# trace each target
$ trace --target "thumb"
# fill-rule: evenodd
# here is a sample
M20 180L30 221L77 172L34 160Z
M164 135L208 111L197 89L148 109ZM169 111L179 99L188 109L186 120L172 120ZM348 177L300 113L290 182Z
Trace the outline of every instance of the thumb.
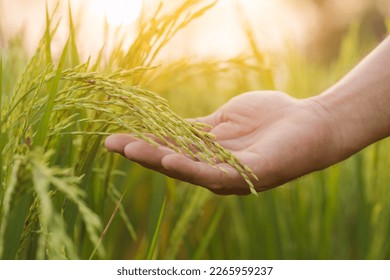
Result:
M222 110L218 110L209 115L201 117L192 118L186 119L191 122L196 122L203 123L207 125L204 129L206 132L210 132L213 128L214 127L221 123L223 119L223 115Z

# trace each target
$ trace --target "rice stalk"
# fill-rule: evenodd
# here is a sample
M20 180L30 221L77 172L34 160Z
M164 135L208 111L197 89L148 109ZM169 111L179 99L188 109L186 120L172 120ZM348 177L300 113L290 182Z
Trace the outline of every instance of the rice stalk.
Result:
M155 139L147 134L153 134L163 143L177 152L184 154L191 157L195 160L201 160L213 166L217 163L214 158L216 155L221 161L229 164L235 168L243 177L251 187L251 191L255 192L253 186L250 181L249 176L257 178L248 167L241 164L237 158L214 141L214 137L210 134L203 131L203 125L198 123L190 123L184 120L174 113L169 107L165 99L154 93L134 86L129 86L118 80L113 80L96 74L90 75L80 75L67 71L64 79L76 79L76 84L83 83L93 85L93 93L98 90L105 95L106 99L99 99L99 103L94 103L84 99L80 103L72 102L72 105L77 104L91 110L98 111L103 114L119 127L133 133L138 137L145 140L150 143L156 143ZM116 107L122 107L115 110L113 109ZM102 104L107 106L102 108ZM123 106L125 110L123 113Z
M65 223L61 211L55 210L52 200L51 195L57 192L63 193L66 197L76 205L83 220L92 242L96 244L99 238L98 233L101 228L100 218L86 206L84 201L85 193L77 187L81 179L73 175L71 170L69 170L53 167L47 165L53 151L44 153L41 149L37 149L28 153L24 159L27 165L26 169L31 171L33 186L36 193L39 206L39 219L40 231L42 232L41 239L41 256L38 250L38 258L45 258L46 253L51 259L66 258L77 258L77 251L70 237L66 234Z
M165 211L166 199L165 197L160 211L160 213L155 230L153 236L152 241L148 250L148 252L146 258L148 260L150 260L155 259L156 247L160 230L161 225L163 216L164 216Z
M125 193L124 192L118 201L117 200L116 206L108 222L99 238L98 242L97 242L95 247L89 258L90 261L92 259L99 248L100 245L108 230L119 209L121 204L121 202Z
M167 251L164 256L165 259L176 259L181 245L186 236L187 231L188 231L191 224L195 219L197 217L201 214L206 203L210 198L210 194L207 192L205 192L201 189L195 189L189 193L187 197L183 208L179 216L175 222L174 227L170 235L168 242L168 246Z
M3 54L1 50L0 52L0 123L2 123L3 107ZM4 188L3 187L3 155L2 157L4 145L3 136L3 131L0 125L0 189ZM3 199L3 192L1 192L0 197L0 209L3 209L2 208ZM1 248L0 250L0 256L1 254ZM0 224L1 222L1 217L0 219ZM1 210L0 211L0 215L1 214Z
M214 167L220 163L232 164L248 183L251 191L255 193L251 180L256 179L255 175L228 151L216 143L214 136L204 131L205 125L187 121L173 112L167 101L158 94L141 86L141 82L152 76L157 55L173 36L193 20L201 16L217 2L192 0L180 4L174 12L163 14L161 9L157 11L155 19L141 23L141 32L133 45L123 53L119 47L112 54L115 62L105 66L102 50L92 67L90 59L81 64L76 42L76 28L70 6L68 11L69 23L69 37L58 60L52 54L52 43L60 23L54 21L46 6L46 29L36 52L27 63L23 72L13 76L8 69L3 71L3 54L0 58L0 183L0 258L43 258L55 259L89 257L96 247L100 258L105 256L104 246L96 246L107 241L99 239L106 213L103 209L113 201L125 225L129 236L135 241L138 234L129 219L122 203L117 203L122 192L114 184L112 176L118 173L112 166L115 160L108 159L102 148L103 137L115 132L127 132L154 145L164 145L195 160L204 162ZM193 217L188 209L178 224L174 235L179 239L170 241L173 246L169 254L175 256L180 242L185 234L187 226ZM198 211L206 200L201 197L201 202L189 208ZM149 248L153 248L157 243L153 243Z
M129 234L132 239L132 240L136 241L138 238L137 234L134 227L130 221L129 217L127 216L125 208L121 200L120 200L122 196L120 195L119 191L112 187L111 187L109 191L109 195L112 201L116 203L118 206L119 214L122 219Z
M256 193L250 178L257 179L250 169L244 165L231 153L214 141L214 136L203 130L204 125L200 123L191 123L180 117L171 110L166 100L154 92L126 84L126 78L137 71L118 71L109 76L94 72L79 72L77 68L60 71L59 69L48 73L43 73L44 83L55 83L53 87L57 87L60 81L66 82L64 87L54 96L44 97L32 107L35 112L29 112L35 118L44 119L44 125L39 124L39 128L43 128L50 135L64 131L77 122L75 112L69 116L61 118L61 122L57 123L49 120L47 108L52 107L49 111L57 114L77 109L90 111L92 120L98 113L100 119L94 119L92 123L103 123L107 125L107 131L78 131L64 132L71 134L86 134L105 135L109 132L118 131L124 131L132 133L137 137L155 145L160 142L177 152L190 157L194 160L205 162L214 167L217 163L216 158L234 167L242 176L250 187L251 192ZM40 144L46 133L39 130L34 136L32 145ZM41 81L31 84L27 92L31 93L41 86ZM44 113L40 112L42 103L48 104ZM80 123L86 122L88 118L80 119ZM16 116L15 121L24 117ZM13 125L8 122L8 126Z
M200 17L213 7L219 1L190 0L184 1L171 11L163 13L163 4L162 0L151 18L141 20L139 27L138 34L139 34L135 40L131 45L126 52L113 52L110 59L113 65L115 65L120 68L131 69L138 66L152 66L157 56L163 48L179 31L183 29L196 19ZM143 72L139 75L134 77L134 82L138 84L143 80ZM120 44L114 49L118 50L122 49Z

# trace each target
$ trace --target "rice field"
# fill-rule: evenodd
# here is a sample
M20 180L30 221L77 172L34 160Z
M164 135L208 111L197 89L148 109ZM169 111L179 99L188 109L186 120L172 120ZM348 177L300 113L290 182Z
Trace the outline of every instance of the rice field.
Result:
M178 5L173 12L167 13L157 8L152 19L140 19L138 35L129 47L123 51L120 40L107 56L103 48L98 56L84 61L80 58L76 26L71 7L67 14L69 36L59 55L53 55L52 42L59 32L55 9L47 9L45 31L34 55L29 56L23 46L22 37L14 38L0 53L0 259L390 259L390 139L384 139L343 162L256 196L217 196L204 189L163 176L105 151L104 138L114 132L130 132L152 143L169 138L177 140L172 147L191 156L194 142L203 153L201 160L208 161L214 154L223 157L226 151L212 143L212 137L203 132L201 124L186 122L184 118L194 117L210 113L232 97L249 90L268 89L281 90L300 98L312 96L331 86L379 42L358 24L351 24L340 45L337 57L330 63L313 62L293 49L280 56L263 51L250 26L244 22L242 27L247 39L247 53L225 60L204 59L172 61L161 64L157 59L158 55L178 32L214 8L215 1L188 0ZM179 126L180 132L171 128Z

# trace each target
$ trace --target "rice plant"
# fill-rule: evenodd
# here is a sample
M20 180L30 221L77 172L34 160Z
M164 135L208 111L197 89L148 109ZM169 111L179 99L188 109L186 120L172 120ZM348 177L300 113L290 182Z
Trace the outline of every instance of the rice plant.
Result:
M248 167L244 166L229 152L215 142L212 135L204 131L204 124L186 121L171 110L165 100L157 94L137 86L135 76L150 69L151 60L174 33L214 5L207 5L181 19L182 13L200 1L188 1L171 16L166 15L156 21L157 26L153 26L153 34L146 26L129 50L132 58L141 58L133 63L126 57L122 60L140 66L115 71L110 74L103 74L92 70L89 62L72 66L70 62L79 62L77 47L74 42L74 23L69 9L70 35L56 66L52 56L51 45L57 26L52 24L52 18L46 10L46 31L35 54L27 64L12 92L1 93L1 140L2 162L1 182L3 187L0 235L1 240L0 253L4 258L17 258L25 256L40 258L75 258L79 256L72 238L72 227L80 222L85 236L91 242L90 246L97 245L102 226L99 217L85 203L86 192L95 175L93 162L102 154L101 142L102 137L117 131L129 132L153 145L164 144L175 151L214 166L219 162L229 163L241 173L251 189L255 193L250 177L257 179ZM154 46L151 50L136 46L140 43ZM104 257L104 249L100 247L98 251ZM106 174L104 181L110 180L110 174ZM142 50L139 54L131 48ZM15 223L12 215L18 215ZM9 243L8 238L17 238ZM162 24L161 31L155 29ZM107 182L105 193L110 187Z
M183 60L159 65L157 56L177 32L199 18L216 4L212 1L191 0L182 2L172 11L166 12L158 5L152 19L144 17L139 24L138 36L128 49L123 50L120 40L105 58L103 48L98 57L84 61L80 58L77 41L77 29L70 8L67 13L69 37L58 58L52 55L53 38L58 35L58 23L53 20L53 12L46 11L46 30L35 54L28 60L19 38L14 39L0 56L0 259L341 259L386 259L390 257L390 247L387 238L390 232L389 214L390 160L388 139L369 147L347 161L255 197L217 197L206 191L147 170L116 155L107 153L102 144L104 137L114 132L129 132L155 145L163 144L178 152L213 165L221 161L228 161L239 170L248 181L255 179L250 172L214 141L213 137L205 132L203 124L186 122L182 117L192 117L209 113L235 95L248 90L279 88L301 98L316 94L333 83L364 55L376 42L362 43L358 25L352 26L341 47L339 57L333 64L325 66L312 63L293 52L279 59L286 63L288 79L284 87L280 87L274 77L275 70L268 62L248 23L243 20L243 28L248 40L248 53L223 61Z

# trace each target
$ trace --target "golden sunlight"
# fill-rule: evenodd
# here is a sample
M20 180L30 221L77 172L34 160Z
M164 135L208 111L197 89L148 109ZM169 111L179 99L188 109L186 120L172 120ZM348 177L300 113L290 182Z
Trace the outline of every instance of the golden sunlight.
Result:
M248 42L243 30L243 26L241 18L245 18L252 27L256 38L264 50L283 51L288 41L303 49L310 38L318 32L318 13L312 6L303 4L299 1L281 0L219 0L216 5L200 18L194 21L175 37L160 55L162 58L175 59L181 57L217 57L222 59L236 56L248 50ZM28 25L28 31L24 35L24 42L29 51L33 52L45 27L45 3L47 3L51 12L58 1L59 5L57 12L58 17L66 18L69 3L72 9L75 22L78 27L77 36L80 55L88 57L98 53L104 44L105 50L109 50L111 45L115 45L116 40L123 40L124 48L128 47L139 31L136 22L142 13L144 20L150 20L160 3L164 3L163 12L166 13L184 1L170 0L71 0L67 1L49 0L20 0L6 1L0 0L0 39L5 41L14 37ZM58 35L53 43L53 49L60 51L67 38L67 24L60 24ZM203 3L209 3L213 0L204 0ZM105 28L105 21L109 28ZM5 44L0 41L0 46Z
M104 13L107 21L109 25L116 26L125 26L130 24L136 20L140 15L142 7L142 0L100 0L93 4L97 5L97 8Z

